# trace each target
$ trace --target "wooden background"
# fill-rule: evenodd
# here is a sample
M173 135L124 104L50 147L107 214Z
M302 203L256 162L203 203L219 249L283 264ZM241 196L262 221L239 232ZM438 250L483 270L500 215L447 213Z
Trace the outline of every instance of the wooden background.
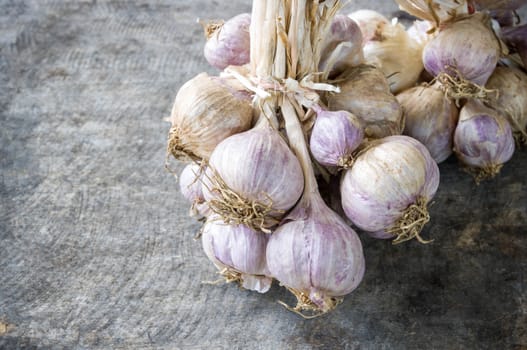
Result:
M217 1L213 0L0 0L0 349L12 349L488 349L527 349L527 149L519 150L497 178L477 186L452 158L441 165L441 185L431 210L432 219L422 236L436 240L427 246L412 242L396 246L362 236L368 268L363 282L336 311L308 322L283 308L276 300L293 301L286 291L276 286L263 295L238 289L235 285L208 285L201 282L216 279L215 270L193 238L200 224L187 217L188 205L180 196L175 178L164 170L165 142L169 126L166 119L179 86L200 72L216 73L201 56L204 38L196 19L227 18L250 9L250 0ZM392 1L353 1L348 10L370 7L391 16L397 8Z

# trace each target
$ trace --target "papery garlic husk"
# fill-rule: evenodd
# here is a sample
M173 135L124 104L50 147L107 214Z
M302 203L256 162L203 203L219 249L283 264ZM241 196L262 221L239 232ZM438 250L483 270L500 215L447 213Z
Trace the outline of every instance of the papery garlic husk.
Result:
M478 13L460 19L445 26L424 48L422 57L425 69L442 83L447 91L453 98L475 97L486 98L478 95L492 73L505 47L497 37L492 29L489 15L482 13Z
M467 1L463 0L433 0L435 1L427 0L395 0L399 4L399 8L420 19L434 23L436 27L439 27L442 23L454 20L458 17L466 15L469 13L469 9Z
M202 182L201 178L204 171L204 166L196 163L189 163L182 170L179 177L179 185L181 194L191 203L191 207L189 211L189 216L199 218L208 216L210 214L210 210L206 204L202 189Z
M526 0L472 0L475 4L478 10L516 10L526 4Z
M327 34L323 39L321 52L322 52L319 64L319 71L323 72L327 71L328 77L333 78L351 67L356 66L363 62L364 58L362 48L362 43L363 37L360 29L356 22L350 18L341 14L337 14L333 19Z
M340 90L339 94L330 92L325 95L327 102L328 109L333 111L344 110L350 112L360 118L363 122L365 126L365 135L369 138L380 138L391 135L401 134L403 129L404 123L402 116L402 110L394 95L391 92L387 80L379 69L369 65L362 64L356 67L352 68L343 81L338 83Z
M359 228L369 233L375 238L394 238L393 243L400 243L415 238L422 242L427 242L420 237L420 233L423 227L430 219L427 206L436 193L439 183L439 168L425 147L418 141L408 136L396 135L373 141L363 152L358 155L352 168L345 171L341 181L341 189L342 205L347 217Z
M515 142L510 125L506 118L494 110L483 105L482 101L474 100L468 100L460 111L459 121L454 134L454 151L459 160L467 166L467 170L473 174L476 182L478 183L482 180L495 177L500 172L502 165L512 157L515 149Z
M251 20L251 15L247 13L242 13L224 22L215 22L205 25L205 29L207 40L204 49L204 55L209 64L221 70L230 65L241 66L249 63L250 57L250 35L249 31Z
M406 31L410 37L412 39L419 44L422 48L435 36L436 32L431 32L432 28L432 24L428 21L424 21L416 20L412 24Z
M302 194L304 183L303 175L298 160L292 152L280 134L268 124L262 123L250 130L231 136L220 143L213 152L209 160L203 181L203 190L204 196L211 210L220 215L225 222L235 224L246 224L252 228L266 231L277 224L287 210L293 207Z
M354 230L339 216L326 206L318 194L311 194L309 202L302 200L270 237L267 247L267 263L272 276L289 289L298 299L300 309L312 311L316 314L332 310L340 301L340 297L350 293L359 285L363 277L365 269L365 262L361 242Z
M508 119L509 122L516 139L521 143L527 143L527 74L518 69L510 67L504 67L498 66L489 79L486 86L489 89L498 91L490 99L486 104Z
M423 85L411 88L402 92L396 96L404 112L405 125L403 134L414 138L421 142L428 150L433 159L438 163L440 163L448 158L452 153L453 137L453 133L457 123L459 111L454 101L446 96L441 89L436 86Z
M168 151L178 160L195 160L208 159L217 144L229 136L249 129L252 125L253 111L251 104L251 97L235 79L212 77L205 73L201 73L184 84L177 93L171 114L171 121L172 125L169 135Z
M387 78L392 93L397 93L405 89L415 85L423 68L423 63L421 58L423 46L409 36L404 26L397 22L397 18L393 18L392 22L379 26L378 31L378 35L364 43L363 49L365 62L375 66L381 70Z
M203 226L201 238L203 247L207 256L214 264L227 282L238 282L241 287L261 293L267 292L271 286L272 280L266 262L266 248L269 235L252 229L244 225L232 225L226 224L218 217L212 215Z
M523 68L527 70L527 24L524 24L516 26L510 27L505 27L501 28L500 33L500 38L507 44L511 51L516 52L519 56L523 64Z
M311 131L310 142L310 149L313 156L319 163L325 166L329 167L350 168L353 162L353 153L362 142L364 137L363 126L361 120L352 114L346 111L326 111L318 108L317 113L317 117Z
M378 12L373 10L366 9L362 9L349 13L348 16L355 21L358 25L362 33L363 41L363 45L367 42L373 40L381 40L382 31L384 27L390 24L390 22L385 16Z

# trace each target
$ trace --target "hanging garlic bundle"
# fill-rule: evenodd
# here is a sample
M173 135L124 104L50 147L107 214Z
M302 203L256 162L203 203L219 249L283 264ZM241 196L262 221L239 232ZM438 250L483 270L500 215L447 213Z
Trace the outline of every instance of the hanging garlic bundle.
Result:
M486 86L489 89L497 91L497 93L490 98L487 104L502 115L507 117L516 138L521 143L527 143L527 74L520 70L510 67L501 67L497 67L489 79Z
M380 138L391 135L401 134L403 127L402 111L400 106L395 97L391 92L387 80L379 69L369 65L362 64L351 69L349 73L339 85L340 93L326 93L326 97L328 108L333 111L344 110L351 112L362 120L365 126L365 136L372 138Z
M510 126L506 118L499 114L494 110L483 105L482 101L474 100L470 100L461 108L459 116L459 121L454 134L454 151L459 160L467 166L467 170L474 175L477 184L482 180L495 177L500 171L504 163L508 161L513 155L515 147L514 140Z
M428 150L433 159L438 163L447 159L452 154L452 143L453 133L457 123L459 111L454 101L444 95L444 94L436 85L432 86L424 85L405 90L396 96L403 109L405 124L403 134L410 136L420 141Z
M224 79L216 77L211 77L205 73L201 73L184 84L177 93L171 114L171 128L169 138L168 150L176 159L185 160L191 159L195 160L208 159L217 144L229 136L249 129L252 124L252 115L251 98L237 81Z
M352 168L345 172L341 181L342 206L348 218L359 228L369 233L374 237L386 239L393 238L393 243L400 243L415 238L422 242L426 242L420 235L421 230L430 218L427 206L436 193L439 183L439 169L426 148L418 141L408 136L396 135L373 141L358 156Z
M267 292L272 284L272 279L268 270L266 260L266 248L268 240L268 235L262 233L252 229L242 224L238 225L231 225L223 223L221 218L211 215L203 227L201 239L204 250L207 256L216 266L227 282L237 282L244 288L262 293Z
M250 39L249 30L251 18L249 13L242 13L224 22L212 22L204 25L205 33L207 40L204 49L204 56L211 65L221 70L230 65L240 66L249 63L250 55Z
M380 69L387 78L392 93L397 93L414 85L417 81L423 68L423 65L421 57L423 46L411 38L404 27L395 18L390 22L380 14L378 14L377 24L373 35L368 35L368 39L363 42L364 62L373 65ZM362 11L350 14L351 18L360 18ZM359 23L368 23L364 20ZM365 14L370 15L367 11Z
M425 69L440 82L442 87L448 95L457 100L464 98L487 98L488 91L483 88L496 66L502 54L502 50L506 49L492 29L489 16L484 13L477 13L461 18L451 23L445 24L436 36L428 42L423 51L423 61Z

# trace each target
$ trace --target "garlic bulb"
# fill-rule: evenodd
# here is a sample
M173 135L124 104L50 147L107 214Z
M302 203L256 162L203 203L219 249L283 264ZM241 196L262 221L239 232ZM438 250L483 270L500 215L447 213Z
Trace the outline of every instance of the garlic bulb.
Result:
M429 220L427 205L436 193L439 183L439 169L427 150L420 142L410 137L398 135L373 141L357 158L353 166L344 173L341 182L342 205L347 217L359 228L378 238L395 238L393 242L398 243L406 241L415 237L421 242L425 242L420 236L421 229Z
M204 48L204 55L209 64L221 70L230 65L240 66L249 63L250 57L250 38L249 31L251 19L251 15L247 13L242 13L222 23L212 23L205 26L207 41Z
M403 109L405 124L403 134L413 137L422 143L428 150L433 159L438 163L447 159L452 153L453 133L457 123L459 111L454 101L445 96L443 92L435 86L430 86L426 85L409 89L402 92L396 96Z
M333 111L344 110L350 112L358 117L364 122L365 128L365 135L370 138L379 138L402 133L403 125L402 110L394 95L390 91L388 83L382 72L378 69L372 66L363 64L351 69L349 73L339 86L342 92L338 93L326 93L326 97L328 108Z
M205 73L201 73L184 84L177 93L171 114L171 127L169 137L168 151L177 159L183 160L192 159L197 160L208 159L217 144L229 136L250 129L252 122L252 115L251 98L237 81L211 77Z
M461 16L469 14L469 7L466 0L433 0L435 1L427 0L395 0L399 4L399 8L420 19L434 23L438 27L442 23L451 21Z
M263 293L267 292L271 286L272 278L268 277L269 273L266 262L266 248L268 239L268 235L254 230L244 225L232 225L224 224L219 217L211 216L203 226L201 239L204 250L207 256L216 266L228 282L238 281L243 288Z
M185 198L191 203L191 206L189 214L193 217L206 217L210 212L204 198L202 190L202 183L203 167L196 163L190 163L184 167L179 177L179 181L180 191Z
M351 227L345 223L343 219L326 206L317 193L309 199L301 202L271 236L267 248L267 260L271 275L291 290L300 301L304 300L305 307L312 303L313 308L323 313L335 307L338 302L337 298L350 293L359 285L363 277L365 269L365 263L361 243L357 235Z
M365 42L363 47L365 62L375 66L381 70L387 78L390 88L393 93L397 93L414 85L417 81L423 68L421 56L424 47L410 37L403 26L397 22L397 18L394 18L393 22L379 25L377 35L370 40Z
M262 123L250 130L230 136L219 144L212 153L203 180L203 190L204 196L212 211L220 215L225 222L235 224L245 224L254 229L267 230L277 224L286 211L293 207L302 194L304 184L302 172L299 162L282 137L276 130L266 123Z
M481 86L485 84L492 73L500 57L502 46L491 27L489 15L482 13L478 13L461 19L447 25L432 39L428 42L423 51L423 62L426 70L446 85L451 82L450 90L454 89L461 90L456 92L459 97L470 97L471 91L465 91L467 82Z
M352 114L346 111L324 111L319 106L316 110L317 116L311 132L310 141L310 149L313 156L319 163L325 166L334 167L346 168L350 167L353 161L353 153L362 142L364 135L362 123L359 119Z
M510 159L514 152L515 146L511 128L506 118L499 114L494 110L483 105L483 103L477 100L470 100L460 109L459 121L454 134L454 151L459 160L467 166L469 171L473 173L476 182L496 176L501 169L502 165Z
M362 41L363 40L361 30L355 21L344 15L338 14L334 17L329 29L328 33L324 38L321 47L322 54L319 64L319 71L323 72L327 71L329 77L334 78L349 68L357 65L363 62Z
M527 143L527 74L520 70L510 67L504 67L498 66L489 79L486 86L489 89L497 91L488 102L488 105L507 118L509 122L517 140Z
M285 98L282 108L285 124L291 146L300 161L304 175L306 184L303 196L295 207L270 237L266 253L267 263L272 276L277 279L297 297L298 303L296 307L291 309L306 317L301 311L310 311L316 316L331 310L340 302L341 297L353 291L360 283L364 275L365 263L361 243L356 233L343 219L326 206L320 195L302 129L293 107Z

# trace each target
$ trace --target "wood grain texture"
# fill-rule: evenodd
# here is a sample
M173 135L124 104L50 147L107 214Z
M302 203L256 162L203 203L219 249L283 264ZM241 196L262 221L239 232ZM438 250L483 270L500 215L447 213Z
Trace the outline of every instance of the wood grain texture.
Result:
M178 87L201 71L215 73L202 56L204 37L196 19L228 18L238 13L250 11L250 1L101 0L0 0L0 349L424 349L526 349L527 343L527 149L519 150L497 178L477 186L452 158L441 165L441 185L431 210L432 219L422 236L436 240L427 246L412 242L397 246L362 236L368 268L363 283L335 312L308 322L285 310L276 300L293 301L287 292L275 285L268 294L260 295L229 285L209 285L201 282L216 279L215 271L193 238L200 224L187 217L188 206L179 193L175 178L163 169L168 128L167 117ZM375 8L389 15L398 9L391 1L355 1L347 9Z

